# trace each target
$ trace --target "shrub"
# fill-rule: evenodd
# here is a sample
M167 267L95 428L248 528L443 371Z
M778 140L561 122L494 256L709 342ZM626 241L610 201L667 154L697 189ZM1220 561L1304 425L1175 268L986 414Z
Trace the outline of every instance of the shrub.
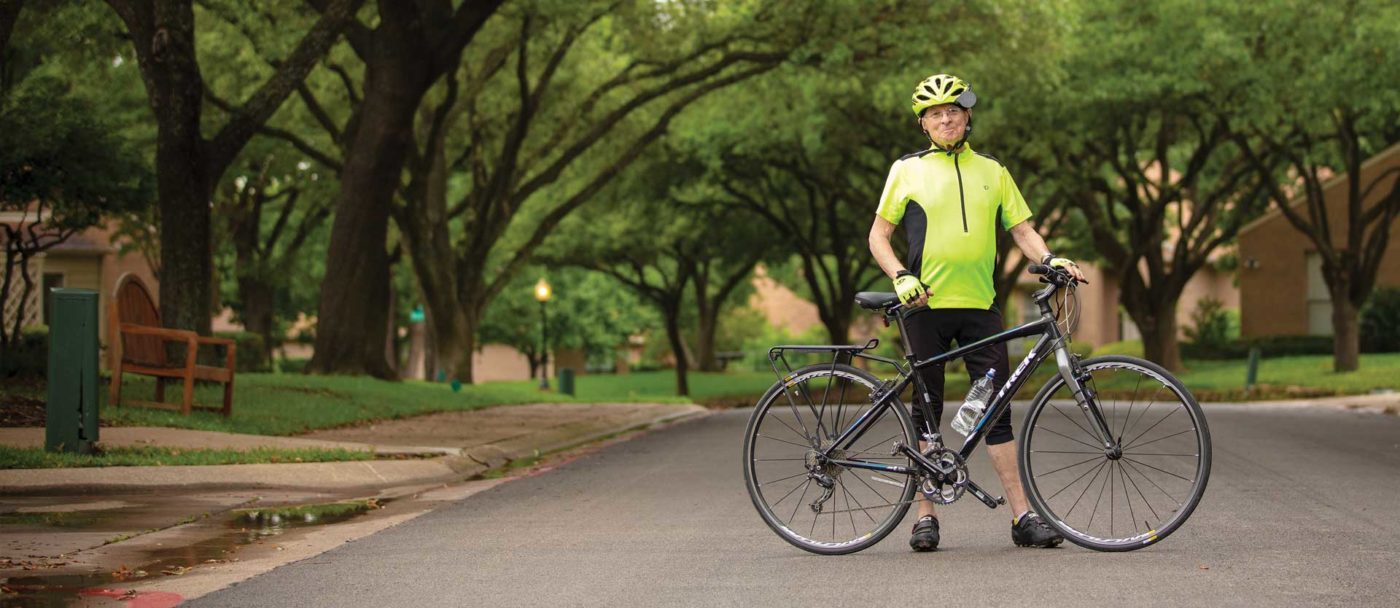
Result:
M1185 328L1184 332L1189 342L1204 348L1220 348L1239 337L1239 322L1238 311L1225 308L1220 300L1210 297L1200 299L1191 316L1192 326Z
M261 335L249 332L218 332L218 337L233 339L236 344L236 369L237 373L262 372L271 371L270 362L264 357L263 340ZM221 365L223 361L222 350L218 360Z
M40 325L24 328L15 346L0 353L0 378L45 378L48 362L48 327Z
M1367 353L1400 351L1400 287L1376 289L1368 298L1361 312L1360 326L1361 350Z

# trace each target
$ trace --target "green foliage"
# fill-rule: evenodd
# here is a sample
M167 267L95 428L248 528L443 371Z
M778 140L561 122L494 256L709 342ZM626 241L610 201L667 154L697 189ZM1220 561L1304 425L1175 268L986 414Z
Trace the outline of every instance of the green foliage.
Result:
M48 326L31 326L22 330L19 340L9 347L0 350L0 379L22 378L27 379L42 378L46 376L48 364Z
M1400 288L1390 287L1376 290L1371 294L1361 312L1360 324L1361 346L1363 352L1393 352L1400 351Z
M267 372L271 370L271 363L260 355L264 352L263 337L259 334L245 331L241 332L219 332L217 336L234 340L236 344L235 363L237 373Z
M1213 297L1206 297L1198 301L1196 309L1191 313L1191 325L1183 330L1188 340L1197 346L1208 348L1222 346L1239 337L1239 314L1237 310L1224 308L1223 302Z
M551 268L535 267L525 271L514 278L488 308L480 332L481 342L507 344L533 358L538 356L543 318L540 304L534 297L534 288L539 278L545 278L552 287L552 297L547 306L550 351L560 348L581 348L592 358L613 357L618 346L624 343L629 335L642 332L657 324L655 313L635 296L607 276L574 268Z

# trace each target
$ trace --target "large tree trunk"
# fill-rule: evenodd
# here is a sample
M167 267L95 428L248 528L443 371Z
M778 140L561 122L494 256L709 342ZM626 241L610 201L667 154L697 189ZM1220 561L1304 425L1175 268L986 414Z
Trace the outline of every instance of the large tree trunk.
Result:
M149 53L143 54L143 71L153 112L157 120L156 157L159 218L161 277L159 295L162 324L167 327L192 330L208 335L211 326L212 276L210 199L212 194L211 176L206 175L206 162L200 128L204 85L195 59L193 10L190 4L175 3L157 8L154 23L156 28Z
M1147 305L1131 306L1128 311L1130 316L1137 325L1142 336L1145 358L1158 364L1170 371L1179 371L1182 367L1176 321L1177 305L1177 298L1164 298L1153 300L1149 295Z
M428 85L426 71L389 52L387 60L368 63L365 92L348 146L328 254L326 277L322 286L315 350L307 372L327 374L367 374L388 379L395 375L384 354L389 304L389 257L385 249L392 202L401 181L401 169L413 136L412 127L416 109ZM438 342L440 356L449 345ZM447 317L439 309L435 317Z
M262 336L263 350L257 355L260 362L271 363L271 353L276 344L274 340L275 313L275 288L264 280L250 277L243 277L238 280L243 310L242 314L245 330Z
M1332 321L1334 333L1334 372L1349 372L1359 370L1359 306L1353 303L1348 295L1352 286L1337 280L1331 294L1332 306Z
M681 332L678 306L668 306L664 311L666 332L675 360L675 367L677 386L677 395L684 396L689 396L688 377L688 357Z

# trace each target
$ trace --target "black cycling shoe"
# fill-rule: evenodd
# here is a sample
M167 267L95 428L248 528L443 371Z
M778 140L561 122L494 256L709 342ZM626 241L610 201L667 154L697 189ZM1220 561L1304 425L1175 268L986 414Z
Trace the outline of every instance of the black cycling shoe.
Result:
M924 516L915 525L909 542L912 549L917 552L924 552L936 550L940 541L938 520L933 516Z
M1039 547L1046 548L1055 547L1063 542L1064 538L1037 514L1033 512L1029 512L1020 518L1012 525L1012 539L1014 544L1021 547Z

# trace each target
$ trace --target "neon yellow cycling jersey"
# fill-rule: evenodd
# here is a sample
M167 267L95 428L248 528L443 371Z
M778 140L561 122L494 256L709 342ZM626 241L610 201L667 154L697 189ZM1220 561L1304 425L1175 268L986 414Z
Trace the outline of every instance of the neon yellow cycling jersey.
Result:
M929 308L990 308L994 300L993 271L996 255L996 222L1008 229L1028 219L1031 213L1023 197L1006 168L994 158L976 152L965 144L958 153L951 155L935 148L904 156L893 164L877 208L877 215L894 224L903 224L910 245L905 265L930 288Z

